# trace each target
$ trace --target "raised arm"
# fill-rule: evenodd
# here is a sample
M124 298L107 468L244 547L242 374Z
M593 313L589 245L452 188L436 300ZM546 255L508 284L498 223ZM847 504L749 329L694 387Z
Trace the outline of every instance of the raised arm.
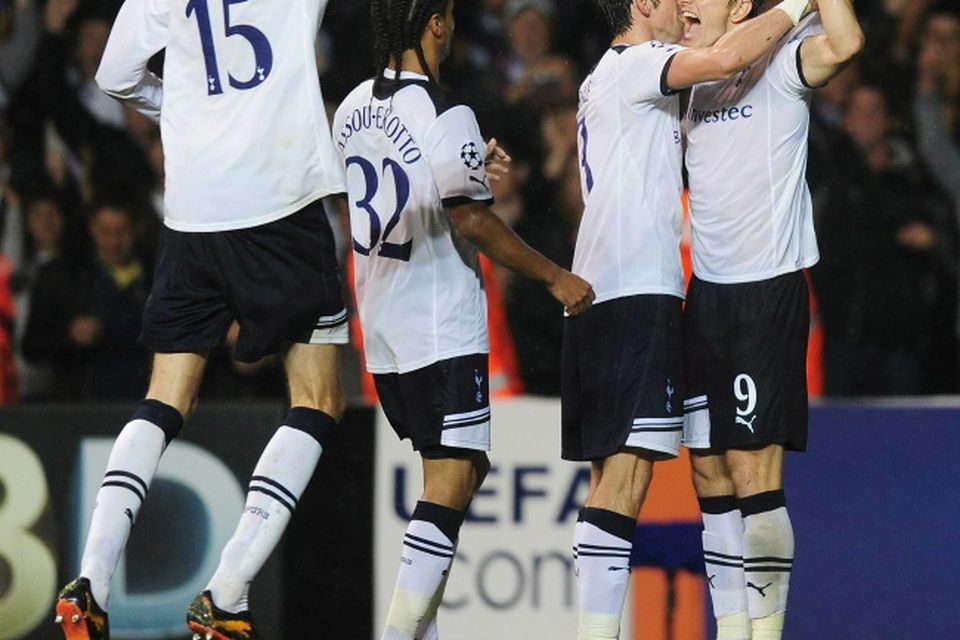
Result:
M545 283L552 295L565 307L569 314L576 315L588 309L595 298L591 285L578 276L562 268L529 246L498 218L486 203L475 202L452 207L449 211L457 233L468 240L486 255L499 264L530 278Z
M769 11L753 19L746 21L727 33L710 47L684 49L674 57L667 75L667 86L673 90L680 90L698 83L728 78L755 62L807 13L809 6L808 0L784 0Z
M162 98L162 81L146 68L150 58L167 45L168 0L126 0L120 10L114 23L95 79L101 89L110 96L129 103L140 112L154 120L159 120Z
M823 34L806 38L800 46L800 56L803 75L807 84L814 87L823 85L843 69L863 47L865 39L854 10L852 0L818 0L819 11L824 30Z

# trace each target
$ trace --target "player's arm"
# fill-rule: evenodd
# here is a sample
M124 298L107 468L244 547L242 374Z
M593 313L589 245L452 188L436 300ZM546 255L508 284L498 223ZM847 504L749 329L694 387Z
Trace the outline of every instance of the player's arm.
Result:
M565 307L568 314L575 315L588 309L595 298L591 285L578 276L562 268L529 246L494 214L487 203L478 201L457 205L448 209L457 233L472 243L482 252L499 264L530 278L545 283L552 295Z
M723 36L710 47L684 49L677 53L672 60L666 78L668 89L680 90L698 83L729 78L755 62L807 13L809 5L808 0L785 0L766 13L743 23Z
M113 97L129 103L140 112L155 120L159 119L162 100L162 81L146 68L150 58L166 46L169 9L167 0L126 0L122 6L113 25L96 77L97 83L104 92Z
M819 12L825 33L804 39L800 46L800 56L803 75L806 84L812 87L822 86L842 70L863 47L865 38L857 19L852 0L818 0Z

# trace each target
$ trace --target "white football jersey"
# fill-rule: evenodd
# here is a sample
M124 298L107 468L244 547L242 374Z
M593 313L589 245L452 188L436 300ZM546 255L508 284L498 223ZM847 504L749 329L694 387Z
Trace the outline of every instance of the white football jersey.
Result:
M314 49L317 30L328 0L126 0L116 18L96 79L107 93L130 103L144 113L159 118L165 157L165 225L178 231L203 232L247 228L277 220L326 195L345 191L343 176L334 151L319 84ZM156 52L166 48L162 82L146 69L147 62Z
M671 59L682 47L652 41L637 45L610 48L581 86L578 118L582 192L585 205L577 239L572 271L593 284L597 302L639 294L663 294L683 297L683 275L679 248L682 229L681 137L678 96L667 89L665 79Z
M811 88L806 85L800 69L799 48L802 39L812 32L809 18L752 66L728 80L695 85L687 112L687 167L689 175L694 273L703 280L722 284L763 280L812 266L820 259L813 224L811 195L805 179Z
M485 145L472 109L451 102L443 91L420 74L403 72L399 80L390 69L378 95L374 95L372 79L360 84L341 104L334 119L333 138L345 165L354 249L356 289L367 369L373 373L404 373L450 358L489 351L486 302L477 251L471 244L456 235L446 208L473 201L493 202L484 163Z

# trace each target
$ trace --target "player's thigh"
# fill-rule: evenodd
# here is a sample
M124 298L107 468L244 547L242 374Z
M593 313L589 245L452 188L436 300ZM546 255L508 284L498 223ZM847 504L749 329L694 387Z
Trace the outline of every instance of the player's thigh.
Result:
M339 420L345 408L346 400L342 389L340 367L342 348L335 344L316 344L294 343L285 353L284 362L288 383L291 405L317 409Z
M150 383L146 398L162 402L175 408L185 417L192 409L196 400L207 359L206 352L190 352L186 353L158 353L154 355Z

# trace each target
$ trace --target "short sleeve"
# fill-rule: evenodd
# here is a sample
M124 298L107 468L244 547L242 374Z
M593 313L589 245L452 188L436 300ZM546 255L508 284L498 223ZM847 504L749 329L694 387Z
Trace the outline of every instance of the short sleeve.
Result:
M817 88L810 85L803 75L801 56L801 45L806 38L822 33L822 27L818 15L812 14L803 20L787 37L787 42L775 53L770 69L775 72L773 77L779 89L788 95L802 96Z
M678 93L669 89L666 79L671 64L675 55L681 51L683 46L662 43L658 41L650 41L645 43L627 48L620 52L621 60L620 92L625 101L632 104L660 99Z
M473 202L493 203L493 199L485 166L485 143L481 135L475 115L468 106L458 105L447 110L439 115L427 134L426 149L429 162L443 206L447 208Z

